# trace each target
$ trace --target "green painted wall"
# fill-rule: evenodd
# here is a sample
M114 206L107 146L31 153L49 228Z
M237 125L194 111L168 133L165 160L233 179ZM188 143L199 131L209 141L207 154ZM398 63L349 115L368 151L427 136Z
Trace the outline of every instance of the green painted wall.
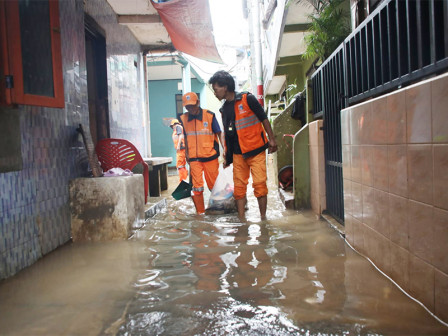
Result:
M310 170L309 147L309 127L307 123L295 136L294 141L294 154L293 158L294 166L294 203L295 209L310 208L311 206L310 197L311 199L310 190Z
M275 75L286 75L286 86L293 84L296 84L296 88L291 90L287 92L287 98L289 99L295 95L295 94L304 90L307 81L306 74L310 68L314 60L310 59L311 60L304 59L300 56L294 56L292 57L282 58L278 64L276 70Z
M273 129L278 147L278 150L276 156L275 176L277 176L280 169L285 166L293 164L293 155L292 151L293 147L293 138L288 136L283 137L286 134L290 134L294 135L302 126L300 121L291 118L290 116L292 108L292 105L290 105L279 115L275 118L272 124L273 125Z
M286 86L293 84L297 86L287 92L287 101L288 105L283 113L277 116L272 123L275 136L279 148L274 160L274 169L277 176L280 169L286 165L294 165L294 205L296 209L306 208L310 208L311 204L310 199L310 186L309 147L309 130L308 125L302 126L300 121L295 120L290 117L292 106L291 102L294 95L304 90L307 85L309 85L306 74L312 65L314 60L308 60L304 59L300 56L282 58L278 63L275 75L286 75ZM312 101L307 91L306 109L309 111L309 107ZM284 134L295 134L294 141L289 137L282 138ZM291 149L286 146L285 141L289 144L294 143L293 153L291 153ZM275 101L279 98L270 96L267 100ZM310 115L307 115L307 122L311 119Z
M175 94L183 94L178 89L178 83L182 81L180 80L166 80L148 81L149 104L151 145L152 157L172 157L173 160L170 166L175 166L176 158L176 154L171 137L172 131L170 127L164 124L163 118L176 118L176 105ZM206 90L209 90L207 86L196 79L192 79L191 82L192 91L200 93L201 101L201 106L206 106L208 97Z

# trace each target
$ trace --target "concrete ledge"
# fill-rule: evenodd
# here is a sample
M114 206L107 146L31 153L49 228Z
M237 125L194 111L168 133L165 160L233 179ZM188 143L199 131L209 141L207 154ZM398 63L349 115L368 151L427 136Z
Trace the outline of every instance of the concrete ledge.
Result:
M338 232L341 236L345 238L345 227L335 220L334 218L327 214L323 213L322 212L321 217L328 222L330 226Z
M144 223L144 187L143 176L138 173L133 176L107 177L91 178L80 178L70 181L69 188L70 197L71 219L72 238L74 242L81 241L100 241L120 239L127 239L131 234L133 228L141 227Z
M167 206L167 203L166 198L162 197L151 197L148 202L145 206L145 220L154 216Z
M279 192L280 198L283 203L287 209L293 209L295 208L294 201L294 196L292 192L290 191L286 191L280 188L279 187Z

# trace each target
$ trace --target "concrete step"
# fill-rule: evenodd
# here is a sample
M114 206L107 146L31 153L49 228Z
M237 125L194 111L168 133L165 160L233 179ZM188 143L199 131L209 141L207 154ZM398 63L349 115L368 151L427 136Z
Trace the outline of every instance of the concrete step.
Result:
M147 202L145 206L145 220L152 217L164 209L167 205L167 201L165 197L149 197Z
M279 192L280 198L287 209L294 209L294 196L292 190L284 190L280 188L279 187Z

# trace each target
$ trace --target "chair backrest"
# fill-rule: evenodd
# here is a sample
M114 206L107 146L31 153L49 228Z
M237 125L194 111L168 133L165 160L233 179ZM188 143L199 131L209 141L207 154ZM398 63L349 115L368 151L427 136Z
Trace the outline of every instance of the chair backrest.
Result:
M104 171L117 167L119 168L132 170L136 165L140 163L144 163L143 159L135 146L127 140L121 139L108 138L98 141L96 148L96 152L99 160Z

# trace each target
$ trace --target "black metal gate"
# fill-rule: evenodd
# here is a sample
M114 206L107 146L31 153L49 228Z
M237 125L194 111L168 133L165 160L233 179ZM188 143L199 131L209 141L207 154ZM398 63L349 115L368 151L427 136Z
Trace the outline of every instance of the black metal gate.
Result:
M324 134L325 162L327 211L336 219L343 224L344 218L343 187L342 166L342 150L341 137L340 114L341 109L346 107L345 87L346 83L344 69L344 49L342 44L335 52L332 57L325 62L321 67L322 71L320 71L312 78L313 98L315 116L323 116Z
M448 1L430 0L386 0L359 26L319 68L312 76L313 104L313 118L323 118L324 124L327 211L343 224L344 216L340 111L349 105L377 96L433 75L448 71Z

